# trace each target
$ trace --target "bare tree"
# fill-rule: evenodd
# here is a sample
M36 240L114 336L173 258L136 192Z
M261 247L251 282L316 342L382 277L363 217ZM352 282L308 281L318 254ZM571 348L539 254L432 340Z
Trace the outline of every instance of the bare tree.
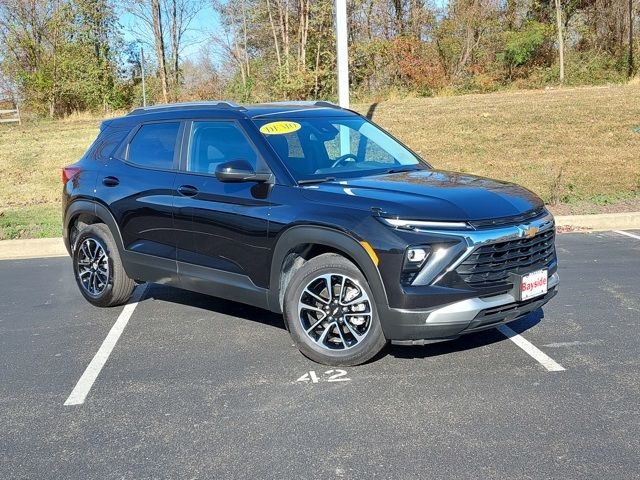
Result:
M166 62L164 42L162 19L162 15L159 0L151 0L151 7L152 21L155 43L156 54L159 68L164 102L168 103L168 88Z
M289 61L290 55L290 47L289 24L289 0L284 0L284 5L282 0L275 0L278 10L280 22L280 27L282 39L282 43L284 47L284 58L286 74L288 80L290 75Z
M250 66L248 48L247 22L247 12L245 2L245 0L241 0L242 28L242 34L244 47L243 50L246 73L247 76L250 76Z
M280 52L280 48L278 36L276 30L276 28L271 10L271 5L270 0L266 0L266 6L270 25L273 37L274 42L274 46L278 65L280 71L282 67L282 61Z
M179 45L178 22L179 22L178 15L178 0L169 0L168 10L169 14L171 50L171 58L173 66L173 71L174 93L176 93L179 82Z
M405 30L405 27L403 11L403 4L402 0L392 0L395 17L396 27L396 34L403 34Z
M132 31L142 40L154 48L156 55L158 67L158 76L160 77L163 99L164 103L168 102L168 88L165 45L164 40L164 28L160 0L128 0L124 9L136 18L137 22L132 28Z
M222 50L225 57L238 67L243 87L247 88L250 72L250 61L248 48L247 11L245 7L245 0L240 0L241 4L241 8L237 9L235 4L221 0L212 0L212 5L221 16L222 22L220 31L213 36L213 40Z
M173 83L174 95L177 95L180 84L180 58L184 43L185 35L188 31L193 20L204 9L204 2L201 0L165 0L165 8L168 18L168 28L170 33L172 82Z
M482 4L480 0L472 0L463 8L462 15L464 26L464 32L462 40L462 46L458 61L455 70L455 76L460 76L471 62L473 58L474 52L478 47L481 41L483 33L487 27L482 25L485 15Z
M181 64L181 78L183 83L182 97L189 100L213 99L222 97L224 90L224 84L212 59L213 56L208 45L201 48L194 58L185 59Z
M300 0L299 7L298 45L298 70L306 70L306 54L308 37L309 25L310 4L310 0Z

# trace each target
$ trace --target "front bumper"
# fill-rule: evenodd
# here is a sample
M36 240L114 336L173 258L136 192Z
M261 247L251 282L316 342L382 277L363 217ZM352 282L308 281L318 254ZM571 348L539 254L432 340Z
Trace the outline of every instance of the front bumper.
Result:
M512 321L536 310L541 307L557 294L559 278L557 273L553 273L549 279L548 286L548 291L544 296L538 297L519 303L511 292L488 297L474 297L452 303L438 308L426 310L412 310L398 309L378 306L379 311L383 311L386 338L396 343L422 344L454 339L463 334L484 330Z

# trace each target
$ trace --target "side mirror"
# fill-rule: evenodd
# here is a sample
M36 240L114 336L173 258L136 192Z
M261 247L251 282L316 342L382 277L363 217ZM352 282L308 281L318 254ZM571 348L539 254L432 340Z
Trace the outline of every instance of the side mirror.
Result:
M255 182L266 182L270 180L273 174L269 173L259 173L255 172L247 160L234 160L228 162L222 163L217 166L215 170L215 175L217 179L223 182L246 182L250 181Z

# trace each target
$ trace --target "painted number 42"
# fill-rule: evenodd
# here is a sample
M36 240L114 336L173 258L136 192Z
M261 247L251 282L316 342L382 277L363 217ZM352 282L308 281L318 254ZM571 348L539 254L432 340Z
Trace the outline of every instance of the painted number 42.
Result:
M306 382L317 383L321 381L331 382L335 382L350 381L350 378L346 377L347 373L345 370L339 369L332 369L324 372L320 378L314 370L310 371L306 373L297 379L297 382Z

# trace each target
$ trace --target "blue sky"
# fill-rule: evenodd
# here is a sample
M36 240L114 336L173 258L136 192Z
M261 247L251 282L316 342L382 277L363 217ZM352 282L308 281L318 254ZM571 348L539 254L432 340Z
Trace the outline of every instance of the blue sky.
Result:
M217 14L210 5L206 5L200 13L195 17L190 25L190 29L185 36L185 45L182 54L183 59L192 58L197 56L202 46L208 39L212 31L214 31L219 22ZM137 21L136 17L128 13L120 12L119 20L121 25L123 26L124 38L127 43L136 41L138 39L135 34L131 31Z

